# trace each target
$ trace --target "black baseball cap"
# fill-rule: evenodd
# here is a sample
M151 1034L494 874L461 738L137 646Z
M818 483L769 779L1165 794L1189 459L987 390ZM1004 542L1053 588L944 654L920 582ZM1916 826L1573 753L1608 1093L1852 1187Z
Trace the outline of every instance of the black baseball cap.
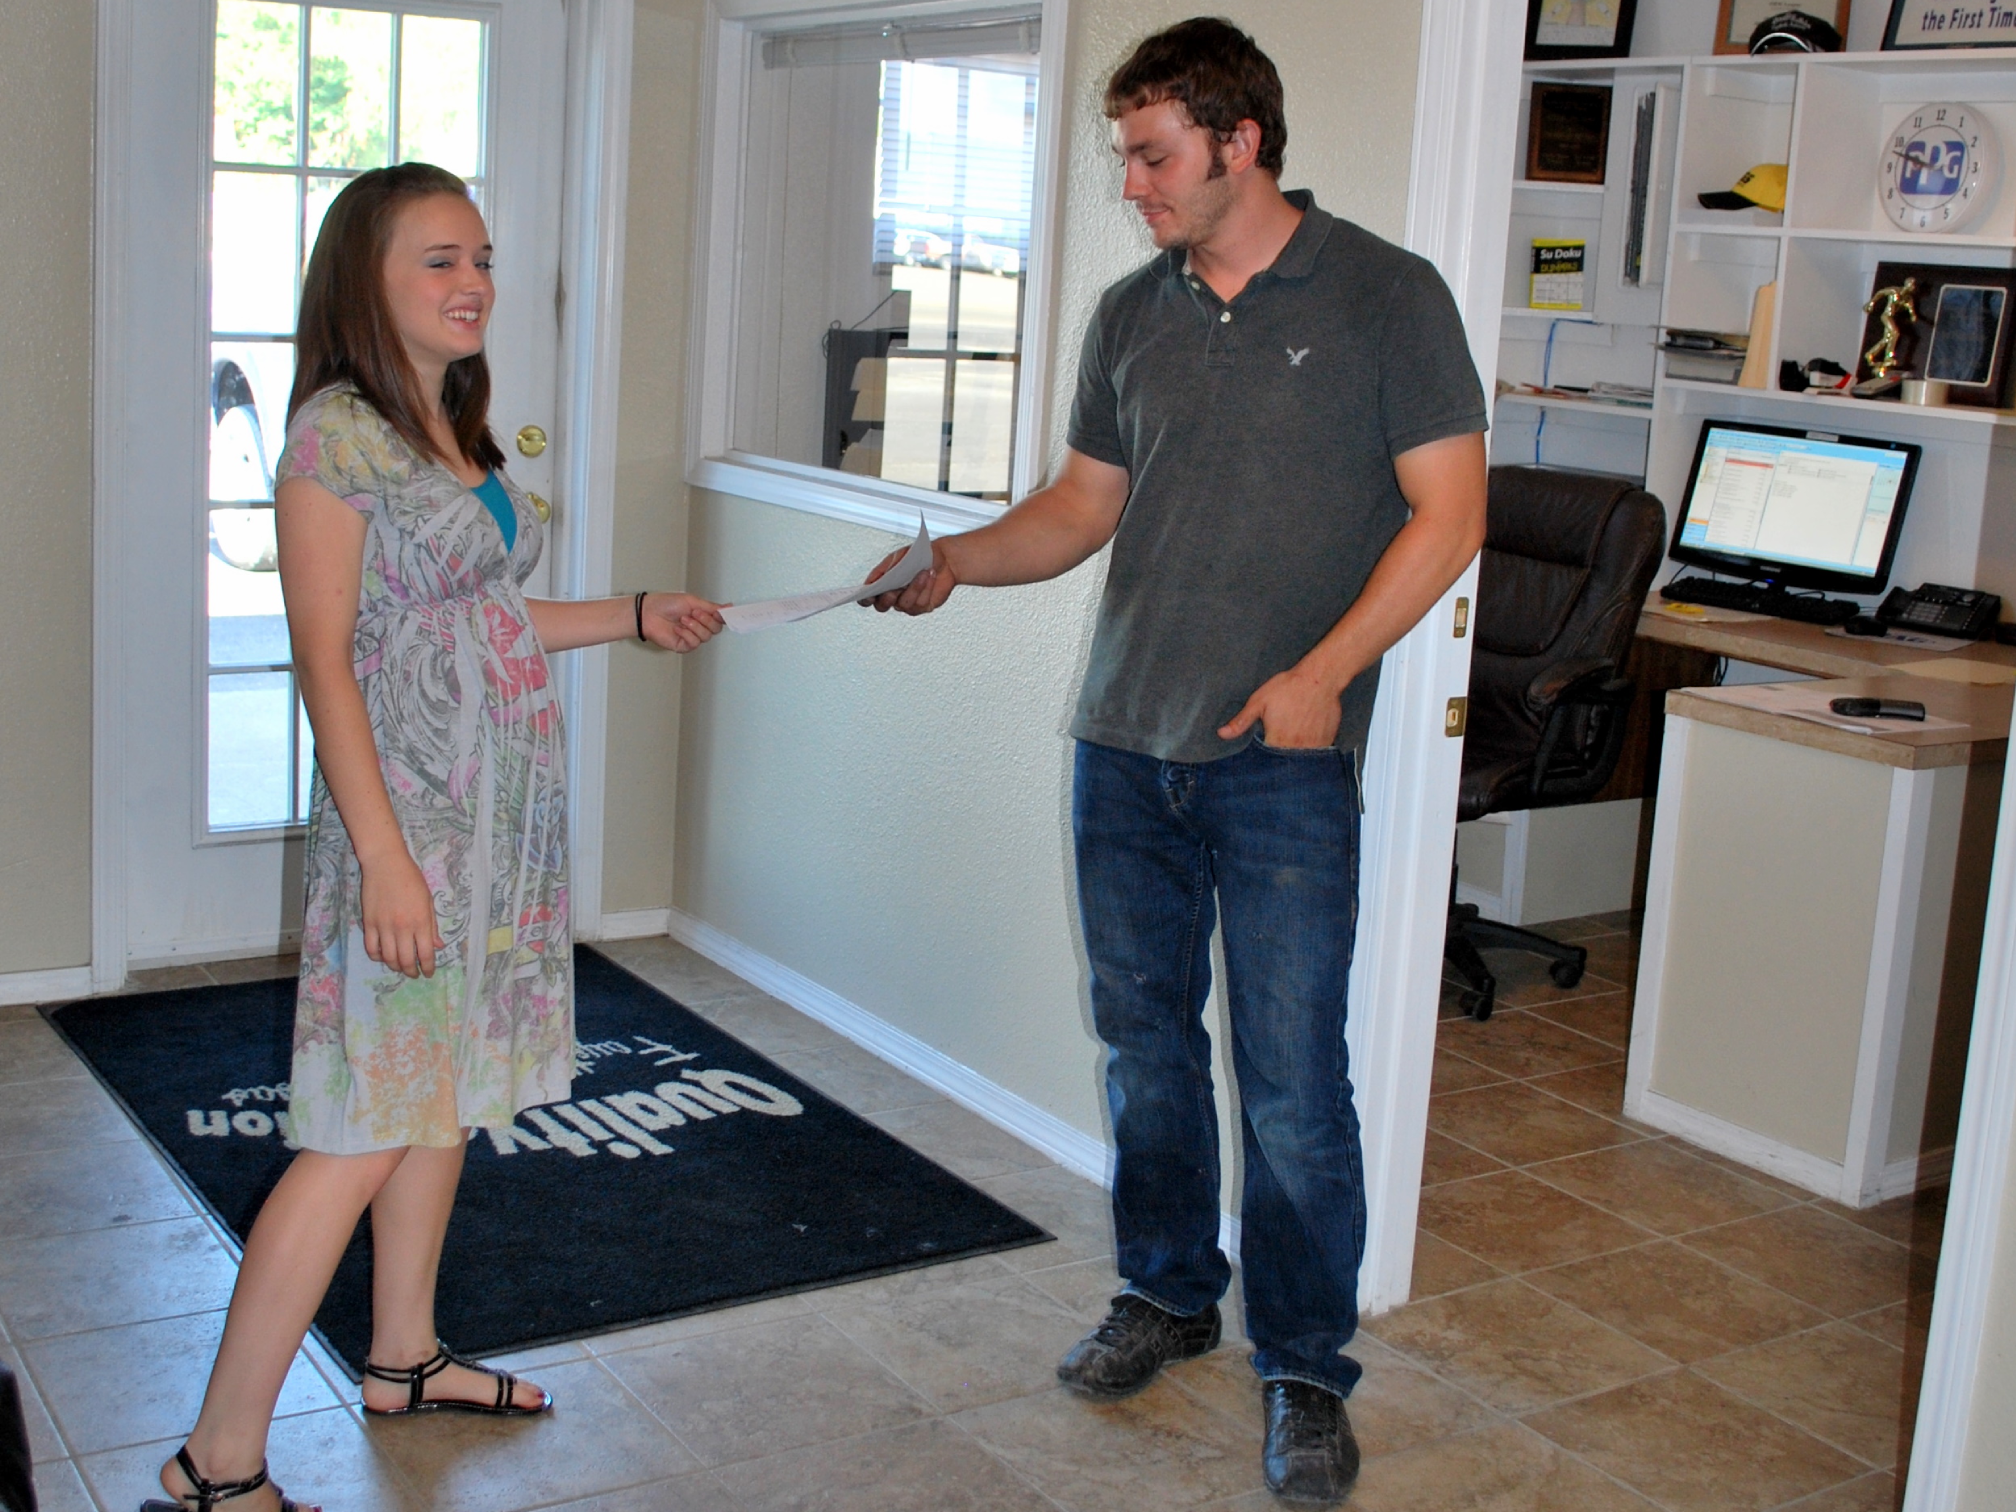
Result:
M1836 52L1843 49L1842 37L1831 24L1804 11L1789 9L1764 19L1754 28L1748 43L1748 52L1752 54L1777 51Z

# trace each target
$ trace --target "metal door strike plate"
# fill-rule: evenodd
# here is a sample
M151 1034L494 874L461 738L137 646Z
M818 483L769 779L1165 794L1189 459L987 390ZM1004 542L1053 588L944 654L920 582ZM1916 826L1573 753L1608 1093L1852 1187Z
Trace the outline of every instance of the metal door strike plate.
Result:
M1463 738L1467 725L1467 697L1454 697L1448 700L1445 716L1444 735L1451 738Z
M1469 617L1469 599L1465 597L1458 597L1455 603L1453 627L1453 638L1460 639L1466 637Z

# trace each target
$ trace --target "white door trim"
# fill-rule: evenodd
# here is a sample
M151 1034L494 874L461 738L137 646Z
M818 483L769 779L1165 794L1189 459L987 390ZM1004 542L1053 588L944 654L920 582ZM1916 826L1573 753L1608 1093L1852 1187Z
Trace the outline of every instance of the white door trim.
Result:
M560 512L554 538L556 591L567 597L608 592L613 509L623 232L627 187L632 0L572 0L568 13L568 125L564 159L565 285L558 423ZM129 964L126 882L128 781L124 731L124 652L136 627L128 622L124 590L129 566L115 511L129 485L124 398L132 367L126 279L132 193L130 166L136 130L132 55L138 0L97 0L94 222L92 987L105 992L122 984ZM559 673L570 739L576 917L593 924L600 912L606 689L605 650L579 653L580 667Z
M1466 694L1471 642L1453 636L1454 597L1477 591L1474 563L1443 601L1386 656L1366 772L1367 806L1360 889L1367 906L1351 982L1353 1063L1365 1124L1368 1231L1360 1287L1361 1307L1373 1313L1405 1303L1410 1288L1462 747L1443 733L1447 701ZM1523 33L1521 12L1499 0L1424 0L1405 245L1435 263L1457 298L1481 378L1495 374Z
M572 0L568 7L567 131L563 187L562 316L553 590L562 598L593 598L611 594L621 358L621 325L629 153L633 0ZM608 702L608 647L576 651L558 671L566 723L571 834L570 897L574 930L579 938L597 938L601 929Z
M1955 1148L1947 1220L1937 1278L1903 1512L1958 1512L1965 1455L1972 1434L2006 1431L2006 1403L1980 1404L1976 1397L1997 1270L2016 1269L2016 1255L1996 1253L2009 1201L2012 1152L2016 1152L2016 767L2005 770L1968 1063Z

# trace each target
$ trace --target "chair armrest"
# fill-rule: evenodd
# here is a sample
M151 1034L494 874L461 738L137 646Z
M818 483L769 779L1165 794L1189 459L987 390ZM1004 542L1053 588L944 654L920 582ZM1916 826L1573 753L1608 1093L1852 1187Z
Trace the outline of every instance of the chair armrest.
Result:
M1524 695L1527 706L1537 716L1561 706L1629 702L1634 687L1629 681L1615 676L1615 662L1600 658L1577 658L1557 663L1545 669L1532 680Z

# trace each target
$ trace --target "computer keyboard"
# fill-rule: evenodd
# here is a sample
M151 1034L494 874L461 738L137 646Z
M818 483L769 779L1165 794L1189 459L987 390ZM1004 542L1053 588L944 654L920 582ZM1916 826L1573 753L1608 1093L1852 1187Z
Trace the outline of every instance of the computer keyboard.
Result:
M1852 600L1793 595L1779 588L1702 577L1676 578L1661 588L1660 595L1663 600L1758 613L1811 624L1830 626L1845 624L1861 610Z

